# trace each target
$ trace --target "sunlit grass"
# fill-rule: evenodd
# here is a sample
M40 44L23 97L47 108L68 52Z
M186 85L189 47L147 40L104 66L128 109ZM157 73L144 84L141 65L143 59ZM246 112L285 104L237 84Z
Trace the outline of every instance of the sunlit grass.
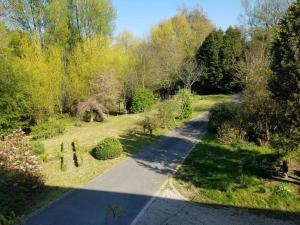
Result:
M74 118L66 118L59 120L66 125L66 132L62 135L52 138L44 140L39 140L44 143L46 151L47 160L41 164L44 168L43 172L45 180L46 189L39 195L35 198L30 199L29 203L26 201L20 202L20 206L25 203L24 212L26 214L41 207L58 198L68 191L81 186L119 163L138 150L150 144L162 136L171 131L167 129L159 129L155 131L152 136L143 134L142 129L139 125L140 120L143 119L144 114L126 114L128 115L109 116L107 123L92 122L90 123L82 122L78 123ZM89 152L96 146L96 144L106 137L112 137L110 136L119 138L123 145L125 150L124 154L120 157L116 159L103 161L94 159ZM233 96L225 95L211 95L209 96L194 96L193 101L194 112L192 116L194 117L207 110L216 103L230 99ZM83 160L83 164L78 168L74 166L72 159L71 141L77 139L81 148L81 153ZM65 151L65 160L67 167L66 171L61 171L59 157L60 145L64 141ZM186 120L177 121L177 126L183 124Z
M300 213L300 197L298 191L297 186L269 180L261 178L249 171L245 171L242 166L243 160L258 154L268 154L272 150L265 147L260 147L252 145L248 145L238 148L239 147L227 146L218 144L214 135L208 134L203 138L203 142L198 144L182 165L176 176L176 186L181 193L196 203L221 205L226 206L232 206L245 208L277 210Z
M90 155L90 151L103 139L106 137L116 137L120 139L124 146L126 153L132 153L141 148L149 144L158 138L170 131L166 129L160 129L154 132L154 136L144 135L142 133L142 128L138 125L144 114L125 114L127 115L109 116L108 122L104 123L94 122L89 123L81 122L80 127L74 118L68 118L61 121L66 124L67 130L64 134L51 139L43 140L48 158L48 162L43 163L46 185L54 186L69 187L77 187L81 185L126 158L126 154L119 158L112 160L100 161L95 159ZM194 96L193 101L193 105L194 109L193 116L194 117L207 110L215 104L219 102L227 100L233 96L225 95L209 95L207 96ZM80 145L83 159L83 165L78 168L73 165L72 156L71 143L74 139L78 139ZM60 146L63 141L65 145L67 170L65 171L60 171L60 164L57 156L58 156L60 150ZM185 122L186 120L177 121L178 126ZM135 132L132 134L129 132L131 131Z

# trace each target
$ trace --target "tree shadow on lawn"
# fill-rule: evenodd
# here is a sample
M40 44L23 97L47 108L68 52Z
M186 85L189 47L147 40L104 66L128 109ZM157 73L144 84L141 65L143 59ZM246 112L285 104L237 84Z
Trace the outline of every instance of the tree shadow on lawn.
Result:
M209 143L204 142L197 145L196 147L183 163L179 171L176 175L177 178L193 183L195 186L199 187L224 191L230 185L234 185L238 188L244 188L244 185L241 185L241 176L246 175L259 177L261 174L257 171L253 170L246 165L247 161L261 158L262 157L268 158L272 156L272 154L266 154L255 151L251 151L242 147L236 150L229 146L224 146L208 142Z
M262 206L270 208L283 208L286 210L291 210L299 209L300 205L298 186L293 186L294 193L289 193L289 191L281 190L278 185L284 184L263 178L260 169L253 168L250 161L264 159L256 165L266 163L267 160L274 157L271 153L263 152L259 152L259 148L249 146L236 148L217 144L215 138L210 135L206 135L203 143L198 144L192 152L186 159L175 176L178 181L184 181L184 185L191 184L198 188L197 193L194 198L195 203L203 204L200 202L214 202L220 204L229 206L234 204L243 205L255 208Z

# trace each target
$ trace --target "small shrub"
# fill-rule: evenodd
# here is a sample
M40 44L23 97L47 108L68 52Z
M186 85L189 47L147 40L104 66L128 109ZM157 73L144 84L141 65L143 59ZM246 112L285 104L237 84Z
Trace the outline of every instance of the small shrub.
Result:
M49 120L41 124L39 124L33 127L32 130L31 135L33 140L44 138L50 138L64 133L65 129L64 125L62 123L55 119L49 119Z
M90 122L91 120L91 113L86 111L87 112L84 112L82 120L85 122Z
M291 189L290 190L289 186L282 184L283 185L276 186L273 191L273 194L278 196L284 198L290 197L293 193Z
M142 120L140 124L143 128L144 134L150 133L148 134L152 135L153 131L153 130L157 129L158 126L159 128L159 122L160 124L158 114L147 114L149 115L145 115L144 119Z
M231 123L225 122L227 123L223 123L219 129L218 127L217 136L218 140L220 144L231 145L235 145L245 140L246 133L243 129L236 127L234 127Z
M39 156L44 154L45 152L45 148L43 143L39 141L35 141L31 143L31 150L33 154L34 152L34 154Z
M179 106L180 108L178 101L174 98L172 99L166 100L161 102L158 106L158 111L156 116L157 118L156 119L159 126L163 128L173 128L176 124L176 118L178 118L180 114L179 113L180 111Z
M150 110L154 103L154 96L153 92L149 89L142 88L138 88L134 90L132 98L132 104L130 110L133 113L138 113L143 112L147 110Z
M239 181L242 189L243 188L248 188L252 186L255 186L259 184L259 180L255 177L254 176L250 176L243 174L240 176L239 177Z
M118 139L111 137L107 138L106 138L100 142L97 146L94 151L94 155L96 159L102 160L111 159L119 157L122 153L123 151L123 147L121 143Z
M237 114L238 111L240 106L236 104L232 103L222 103L215 106L210 110L209 121L209 130L213 132L215 132L220 128L223 123L227 122L232 121Z
M295 128L297 129L292 129L287 132L284 134L280 135L276 134L272 136L270 145L280 154L288 155L294 151L298 149L300 149L300 128Z
M43 184L42 173L41 175L42 168L40 165L36 156L32 154L29 142L24 132L20 129L15 131L11 134L5 137L4 141L1 141L0 146L0 174L2 178L6 180L5 182L15 187L21 187L27 189L34 189Z
M290 206L296 203L294 202L297 201L297 195L293 193L292 189L287 185L286 184L282 184L278 186L276 186L273 189L271 196L269 197L267 202L270 207L271 207L278 206L276 207L285 206Z
M181 89L176 96L177 100L178 102L179 100L179 110L180 108L179 117L177 118L182 119L186 119L191 117L193 111L192 102L192 95L189 90L183 89Z

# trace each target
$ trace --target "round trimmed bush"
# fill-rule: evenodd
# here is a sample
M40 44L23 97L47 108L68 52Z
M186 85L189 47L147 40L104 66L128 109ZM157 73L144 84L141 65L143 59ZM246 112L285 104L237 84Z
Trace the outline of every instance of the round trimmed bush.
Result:
M122 154L123 150L123 147L121 143L118 139L112 137L106 138L100 142L97 146L94 151L94 157L100 160L113 159L118 157Z

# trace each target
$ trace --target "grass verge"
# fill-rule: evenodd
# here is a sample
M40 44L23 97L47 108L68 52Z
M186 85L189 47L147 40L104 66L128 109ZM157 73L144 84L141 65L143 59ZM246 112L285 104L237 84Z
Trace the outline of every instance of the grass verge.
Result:
M250 144L237 147L222 145L218 144L216 137L208 132L203 138L202 142L196 145L194 149L184 162L175 176L175 185L179 192L195 203L209 205L231 206L239 208L247 208L261 210L265 210L276 213L287 212L296 215L300 213L300 199L298 187L293 185L265 179L259 177L249 171L245 170L243 166L243 162L251 157L263 154L267 154L272 151L265 147L258 147Z

